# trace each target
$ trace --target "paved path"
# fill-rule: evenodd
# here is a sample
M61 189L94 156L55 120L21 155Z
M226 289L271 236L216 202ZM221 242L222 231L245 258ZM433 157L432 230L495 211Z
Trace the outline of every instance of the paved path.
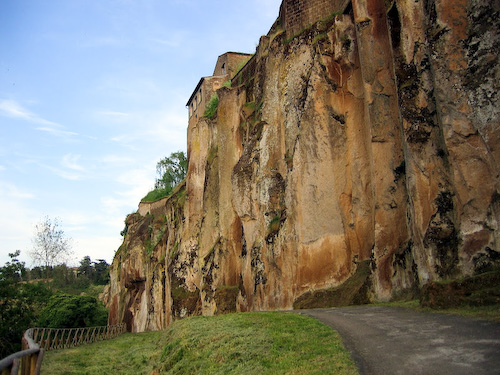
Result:
M375 306L358 306L352 307L296 311L316 318L337 330L342 337L346 347L351 353L362 374L378 375L409 374L413 375L422 374L442 374L465 375L500 374L500 323L479 320L450 315L418 312L410 309Z

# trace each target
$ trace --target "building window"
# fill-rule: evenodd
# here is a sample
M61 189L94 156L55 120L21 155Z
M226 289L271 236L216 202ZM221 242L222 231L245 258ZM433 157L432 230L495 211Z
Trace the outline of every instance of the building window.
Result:
M202 97L201 87L199 90L198 99L198 103L201 103Z

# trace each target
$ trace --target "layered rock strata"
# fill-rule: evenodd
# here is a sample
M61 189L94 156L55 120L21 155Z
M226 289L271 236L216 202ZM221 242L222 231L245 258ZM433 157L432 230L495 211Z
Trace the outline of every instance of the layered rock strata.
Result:
M405 292L412 293L431 281L473 274L498 259L500 206L499 181L500 139L499 80L499 0L398 0L390 2L378 0L353 0L345 9L316 23L289 39L279 20L261 40L254 57L232 80L232 86L218 89L219 105L215 119L202 118L188 127L188 177L171 197L147 206L127 218L128 232L113 262L109 295L110 323L125 321L132 332L164 328L174 319L195 314L211 315L231 311L272 310L321 305L322 301L338 304L385 300Z

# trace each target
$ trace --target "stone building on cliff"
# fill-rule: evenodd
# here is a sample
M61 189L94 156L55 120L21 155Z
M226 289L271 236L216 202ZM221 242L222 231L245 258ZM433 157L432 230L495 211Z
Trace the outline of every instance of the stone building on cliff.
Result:
M236 52L227 52L224 54L219 56L212 76L204 77L201 78L189 99L186 105L189 112L189 122L196 121L203 116L206 106L214 93L220 88L221 88L224 82L233 77L234 74L237 73L237 69L242 67L245 62L251 57L252 54Z

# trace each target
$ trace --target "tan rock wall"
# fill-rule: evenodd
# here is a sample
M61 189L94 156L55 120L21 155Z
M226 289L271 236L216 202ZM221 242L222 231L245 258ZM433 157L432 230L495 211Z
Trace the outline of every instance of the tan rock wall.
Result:
M385 300L404 292L413 293L431 280L455 278L483 270L498 256L500 208L498 152L499 123L498 90L498 6L483 0L428 0L424 1L398 0L388 5L382 0L355 0L351 12L317 24L290 41L277 24L261 40L255 57L231 88L220 88L217 118L190 122L188 130L188 173L185 185L146 216L144 206L127 220L130 229L114 259L109 296L110 322L126 321L130 330L161 329L173 320L195 314L211 315L231 311L290 309L300 299L300 306L322 305L320 299L345 303Z

